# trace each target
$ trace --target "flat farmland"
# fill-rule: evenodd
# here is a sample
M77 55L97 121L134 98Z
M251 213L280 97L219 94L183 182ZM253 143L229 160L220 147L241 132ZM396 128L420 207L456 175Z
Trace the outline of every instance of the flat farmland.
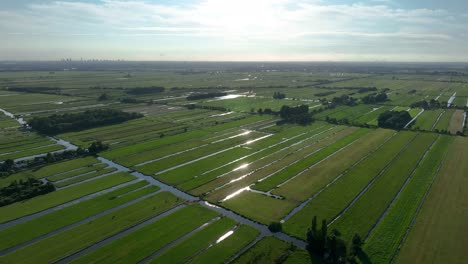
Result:
M357 263L464 263L467 227L466 201L466 140L462 133L467 92L465 70L451 68L445 71L424 65L347 64L325 63L316 65L287 63L218 64L189 62L182 64L144 62L138 66L131 62L93 62L90 69L33 71L19 70L0 72L0 108L13 113L0 114L0 201L16 201L0 207L0 263L323 263L321 257L307 253L307 233L316 215L318 222L326 221L329 236L335 228L346 243L349 254L353 235L359 234L364 241L363 250L357 257ZM88 129L76 129L50 137L21 124L15 119L21 117L27 122L36 117L47 117L53 114L80 113L88 109L110 109L144 115L139 118L111 125L99 124ZM377 120L384 111L407 111L414 119L423 109L413 103L437 98L442 106L424 110L409 128L379 128ZM97 140L104 144L103 149L75 152L67 142L85 148ZM386 92L388 100L368 104L363 98ZM280 111L283 106L293 107L307 104L309 113L295 114L299 110ZM38 186L54 186L48 193L34 193ZM271 232L271 222L278 223L282 231ZM56 152L58 159L39 157L50 152ZM454 106L447 107L447 101L456 92ZM285 99L272 99L278 92L285 95ZM64 151L70 154L63 160L58 156ZM201 99L186 98L198 94ZM107 70L104 65L115 65Z
M453 144L450 145L447 156L429 191L410 231L407 238L404 242L398 257L396 259L396 263L426 263L430 261L452 263L463 263L466 251L467 239L465 230L467 230L466 212L466 205L467 193L462 189L467 185L466 162L468 141L464 138L458 137ZM444 192L447 195L439 195Z

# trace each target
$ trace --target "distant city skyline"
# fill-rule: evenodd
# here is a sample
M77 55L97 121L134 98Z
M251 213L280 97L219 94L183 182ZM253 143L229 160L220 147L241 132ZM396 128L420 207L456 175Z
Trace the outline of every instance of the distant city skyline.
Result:
M437 1L433 0L364 0L360 1L342 0L251 0L202 0L164 1L148 0L67 0L55 1L33 0L0 1L0 60L59 60L63 59L84 60L213 61L381 61L468 62L468 1L460 0Z

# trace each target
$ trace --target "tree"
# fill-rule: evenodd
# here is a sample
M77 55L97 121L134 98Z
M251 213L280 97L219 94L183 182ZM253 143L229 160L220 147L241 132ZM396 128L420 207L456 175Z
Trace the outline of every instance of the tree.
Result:
M346 248L346 243L339 237L341 236L340 232L335 229L331 231L331 235L327 237L327 251L328 255L326 259L327 260L332 263L345 263L347 249Z
M279 222L272 222L268 225L268 229L272 232L276 233L277 232L281 232L282 230L282 224Z
M352 239L351 251L351 255L354 256L355 256L361 252L362 250L363 241L359 234L356 233L356 235L355 233Z
M54 155L49 152L50 153L47 153L46 157L46 161L47 163L51 163L55 162L55 158Z
M412 119L408 111L387 111L379 115L378 120L378 126L380 127L394 129L400 130L401 129L412 120Z
M110 98L110 96L105 93L101 94L98 98L98 101L102 101L109 100Z

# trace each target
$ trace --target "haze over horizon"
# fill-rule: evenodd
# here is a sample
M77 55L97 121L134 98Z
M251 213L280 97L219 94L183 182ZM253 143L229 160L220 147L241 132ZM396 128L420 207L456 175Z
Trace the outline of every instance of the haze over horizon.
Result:
M0 34L2 41L0 48L0 60L57 60L62 58L85 59L112 59L162 61L345 61L395 61L468 62L468 2L461 0L436 1L410 0L364 0L360 1L344 0L296 0L257 0L253 1L205 0L161 1L151 0L70 0L64 1L19 0L0 3Z

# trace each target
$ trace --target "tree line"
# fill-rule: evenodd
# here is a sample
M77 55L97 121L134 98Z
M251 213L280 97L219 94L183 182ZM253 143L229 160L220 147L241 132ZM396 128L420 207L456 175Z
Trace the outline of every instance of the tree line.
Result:
M18 181L14 181L7 186L0 189L0 206L4 206L20 201L32 198L36 196L45 194L51 192L55 191L55 186L49 182L45 183L37 179L31 177L25 180L21 179Z
M48 117L35 117L29 121L29 125L34 129L42 133L49 135L53 135L66 132L77 131L101 126L121 123L130 120L143 117L143 115L139 113L130 113L112 109L97 109L95 110L89 110L79 113L75 113L55 114Z

